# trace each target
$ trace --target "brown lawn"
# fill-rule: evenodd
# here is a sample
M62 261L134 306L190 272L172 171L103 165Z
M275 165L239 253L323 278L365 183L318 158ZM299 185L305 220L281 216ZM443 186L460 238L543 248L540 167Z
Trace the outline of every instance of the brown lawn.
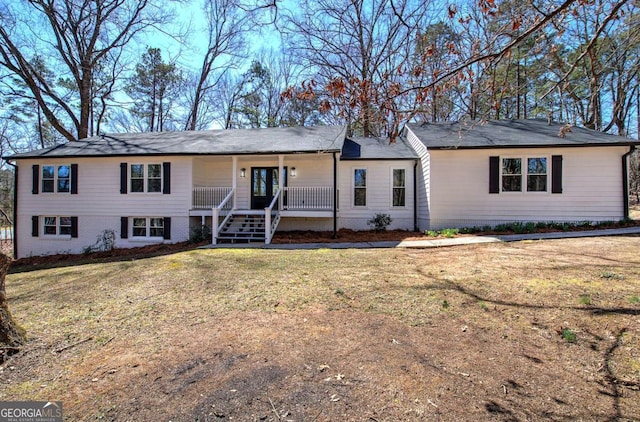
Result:
M68 420L166 421L263 420L269 421L526 420L640 420L640 237L629 236L484 245L422 250L387 249L294 251L233 249L193 250L149 258L122 257L114 262L87 263L42 270L16 267L6 282L13 314L27 328L31 339L27 347L0 367L0 400L62 400Z

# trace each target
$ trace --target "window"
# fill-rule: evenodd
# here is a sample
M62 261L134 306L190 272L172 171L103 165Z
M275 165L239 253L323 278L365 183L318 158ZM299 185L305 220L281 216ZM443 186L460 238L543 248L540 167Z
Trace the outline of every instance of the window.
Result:
M130 168L131 174L131 192L162 192L162 164L149 164L145 166L144 164L131 164ZM145 188L145 179L146 181L146 191Z
M63 193L78 194L78 164L50 165L44 165L34 164L32 167L32 194L47 193Z
M71 171L69 165L62 165L58 166L48 165L44 165L42 168L42 192L51 193L55 192L64 193L69 193L71 185Z
M164 218L154 217L133 217L132 237L164 237Z
M563 194L563 155L554 155L550 157L526 157L505 158L494 156L489 156L489 194L496 194L503 192L523 192L525 188L527 192L549 192L553 194Z
M546 157L532 157L528 158L502 158L502 192L522 192L524 188L522 179L526 180L526 192L547 192L547 178L548 170ZM522 166L523 161L526 162L526 168Z
M405 206L405 169L393 169L393 187L392 198L393 196L392 205L395 207L401 207Z
M45 235L50 235L54 236L59 235L72 235L72 227L73 225L71 217L44 216L43 233Z
M367 173L366 169L354 169L354 206L366 206L366 179Z
M518 192L522 190L522 173L521 158L503 158L502 163L502 192Z
M528 158L527 175L527 191L532 192L547 192L547 160L546 156L541 158Z

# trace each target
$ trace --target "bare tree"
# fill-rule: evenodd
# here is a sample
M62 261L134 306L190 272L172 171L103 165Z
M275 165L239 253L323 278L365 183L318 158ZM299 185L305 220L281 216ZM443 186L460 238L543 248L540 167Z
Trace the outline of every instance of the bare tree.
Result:
M46 118L56 130L68 140L84 138L90 135L90 120L95 94L93 90L96 70L100 63L106 63L108 58L117 64L118 52L126 46L137 33L153 26L161 24L166 18L163 7L154 5L152 0L95 0L91 1L75 0L14 0L10 5L5 2L0 6L0 65L22 80L31 92ZM66 80L66 86L52 86L30 62L37 51L45 51L50 68L62 79ZM70 97L77 99L70 102Z
M239 59L245 56L245 36L250 27L251 14L244 11L241 3L237 0L205 0L204 9L208 24L207 33L208 44L198 72L193 79L192 90L189 96L188 113L185 125L185 130L194 130L204 128L213 120L211 115L205 112L211 110L207 103L210 98L210 92L218 83L227 70L236 66Z
M397 93L413 82L412 69L406 69L413 53L418 30L427 26L429 4L421 1L405 0L325 0L313 1L305 0L300 3L300 11L291 13L285 20L291 35L288 47L292 53L301 58L302 64L309 69L309 85L321 98L321 108L326 112L332 111L349 123L352 130L365 136L387 135L394 139L403 121L411 117L413 112Z

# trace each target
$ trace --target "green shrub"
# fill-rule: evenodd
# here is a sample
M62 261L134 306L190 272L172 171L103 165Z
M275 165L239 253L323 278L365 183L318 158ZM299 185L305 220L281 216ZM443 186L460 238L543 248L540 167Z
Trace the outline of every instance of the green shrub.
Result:
M560 334L563 339L570 343L573 343L577 341L577 337L576 333L572 330L568 328L562 328L561 332Z
M198 243L210 240L211 238L211 230L207 225L203 225L198 227L192 228L189 239L189 243Z
M458 234L459 232L459 230L458 229L450 228L448 229L444 229L440 231L440 234L447 238L451 238Z
M373 229L377 232L385 231L387 227L392 223L392 219L389 214L381 213L377 213L373 218L368 221L368 224L373 227Z

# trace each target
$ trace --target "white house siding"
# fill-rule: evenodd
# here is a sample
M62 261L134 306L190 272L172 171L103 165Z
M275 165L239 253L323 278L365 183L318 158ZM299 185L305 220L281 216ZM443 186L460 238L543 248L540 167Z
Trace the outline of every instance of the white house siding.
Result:
M17 227L18 257L40 255L63 252L79 253L89 246L95 244L97 236L105 229L115 230L116 236L116 247L123 248L139 246L149 243L135 239L120 239L120 217L171 217L171 239L163 241L172 243L187 240L189 235L188 210L191 202L192 170L191 157L159 157L136 158L132 157L23 160L18 161L19 182ZM120 165L123 161L129 164L150 164L171 162L171 194L153 193L120 193ZM32 164L47 165L78 164L78 194L58 193L46 193L32 194ZM78 216L78 238L53 238L42 236L32 238L31 227L31 219L33 215L41 216ZM40 226L41 233L43 221L41 217Z
M388 229L414 230L414 214L413 210L414 200L413 173L414 160L346 160L339 163L339 200L338 227L356 230L370 230L371 226L367 222L379 213L391 215L392 222ZM392 185L393 181L392 174L392 169L405 169L405 207L392 207ZM354 206L354 169L367 169L366 206Z
M628 151L628 147L577 147L573 148L457 150L431 150L431 202L430 229L492 225L517 221L527 222L532 221L597 221L618 220L623 218L622 155ZM510 157L548 157L548 178L549 192L501 192L497 194L489 194L489 156ZM554 195L550 192L551 155L563 155L563 193Z
M193 158L193 187L232 187L232 158L228 156L221 157L213 156L207 157L199 157Z
M426 230L429 226L431 203L431 189L430 162L431 158L430 153L425 146L415 135L409 128L406 133L407 141L419 156L419 164L417 170L417 208L418 212L417 223L419 230Z

